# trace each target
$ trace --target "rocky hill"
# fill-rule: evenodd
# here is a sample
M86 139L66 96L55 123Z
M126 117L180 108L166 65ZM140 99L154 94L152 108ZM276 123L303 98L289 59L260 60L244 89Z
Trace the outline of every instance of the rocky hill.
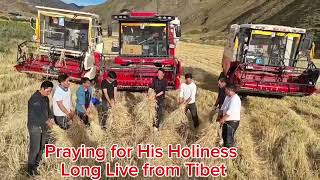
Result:
M100 5L84 8L84 10L93 12L101 15L104 24L110 23L110 15L117 13L122 9L157 11L157 10L162 14L178 15L182 21L185 32L194 32L223 31L232 23L264 23L288 25L297 27L316 28L320 28L320 1L308 0L227 0L229 1L221 0L141 0L137 1L117 0L109 0L105 3Z
M79 10L85 7L74 4L67 4L60 0L0 0L0 15L5 17L9 14L18 14L24 16L31 16L35 14L36 13L35 6L44 6L74 10Z

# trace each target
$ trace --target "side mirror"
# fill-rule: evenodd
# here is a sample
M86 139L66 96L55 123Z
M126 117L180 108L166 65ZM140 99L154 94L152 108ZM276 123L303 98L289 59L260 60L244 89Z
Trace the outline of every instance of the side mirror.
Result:
M112 42L112 45L111 52L119 52L119 43L117 42Z
M36 20L33 18L30 19L30 24L31 28L35 30L36 28Z
M111 37L113 32L112 27L111 25L108 25L108 30L107 28L108 33L108 37Z
M181 28L181 26L176 26L176 37L181 37L182 33Z
M301 51L305 51L304 52L312 49L313 39L312 34L309 33L305 35L307 36L303 39L301 47Z
M307 33L304 39L302 40L299 54L301 53L303 56L307 57L307 60L310 61L313 59L314 53L313 48L314 50L313 41L313 35L311 33Z

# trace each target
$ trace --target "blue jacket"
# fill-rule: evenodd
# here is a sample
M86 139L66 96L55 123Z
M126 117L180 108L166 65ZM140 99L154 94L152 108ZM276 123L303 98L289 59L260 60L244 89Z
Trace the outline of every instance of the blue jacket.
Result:
M83 85L81 85L77 90L76 94L77 98L76 103L76 110L80 112L84 112L82 106L83 105L85 105L85 91ZM90 87L89 86L88 90L91 98L92 98L92 88ZM91 103L91 99L90 100Z

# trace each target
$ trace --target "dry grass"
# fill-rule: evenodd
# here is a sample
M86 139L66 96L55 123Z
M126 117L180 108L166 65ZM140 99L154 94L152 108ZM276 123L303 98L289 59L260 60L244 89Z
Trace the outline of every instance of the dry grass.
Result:
M153 122L155 121L156 117L156 112L157 104L155 98L155 92L151 89L149 89L147 96L144 97L143 100L134 106L133 112L135 119L134 118L135 128L134 130L135 134L135 144L137 144L141 142L151 133L153 126Z
M122 144L120 145L128 146L133 145L132 138L134 134L133 130L134 128L134 124L132 120L131 116L128 111L128 110L124 104L124 102L117 102L115 106L110 109L108 113L107 126L107 131L108 139L109 139L115 143Z
M157 133L150 130L155 114L155 101L147 98L138 93L129 93L122 95L121 102L110 110L107 131L101 131L96 110L91 116L92 122L89 128L84 127L81 123L75 122L71 129L64 131L56 127L51 131L57 145L66 146L78 146L82 143L93 146L108 146L113 143L133 146L137 143L153 143L158 146L166 147L168 143L187 145L194 142L207 147L218 146L219 139L217 135L218 127L215 123L209 124L213 117L213 106L216 95L216 80L221 67L220 63L223 47L188 43L181 43L178 48L178 56L183 62L184 72L192 72L198 88L197 103L200 125L199 129L193 129L189 126L180 127L192 123L189 114L185 115L183 107L177 108L177 91L171 91L167 93L165 122L162 129ZM319 179L320 165L320 115L319 111L320 105L320 96L299 98L289 97L281 99L270 99L254 97L249 97L247 101L243 102L243 108L242 119L236 135L236 144L239 148L239 155L237 159L226 161L229 169L228 174L229 179ZM19 75L12 69L15 55L0 55L2 62L0 69L0 79L4 87L0 87L0 121L1 125L0 132L0 171L3 179L26 179L24 167L27 159L28 139L28 133L26 128L27 110L27 102L32 93L38 88L39 84L38 80L28 78L24 75ZM41 176L37 179L60 179L59 168L56 158L44 159L45 164L41 166ZM157 160L147 160L152 163L166 165L175 164L179 165L184 162L179 159L164 159ZM182 130L188 129L196 137L188 143L183 133L178 133ZM216 165L221 162L226 162L219 160L202 160L204 163ZM113 161L131 164L137 164L136 160L131 159L123 161L119 160ZM94 162L81 160L81 164L94 164ZM74 92L77 86L72 86ZM10 81L14 83L10 87ZM70 166L70 162L65 162Z

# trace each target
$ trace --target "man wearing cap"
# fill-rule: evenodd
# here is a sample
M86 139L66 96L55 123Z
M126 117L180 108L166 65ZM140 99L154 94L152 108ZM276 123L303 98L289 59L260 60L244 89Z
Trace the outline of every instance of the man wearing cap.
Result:
M219 120L222 125L222 136L224 144L224 147L228 147L229 148L234 146L234 136L237 129L239 125L240 121L241 105L241 101L240 97L235 93L236 89L235 85L231 84L227 84L225 88L225 90L227 97L226 97L222 106L221 109L223 113L223 117Z

